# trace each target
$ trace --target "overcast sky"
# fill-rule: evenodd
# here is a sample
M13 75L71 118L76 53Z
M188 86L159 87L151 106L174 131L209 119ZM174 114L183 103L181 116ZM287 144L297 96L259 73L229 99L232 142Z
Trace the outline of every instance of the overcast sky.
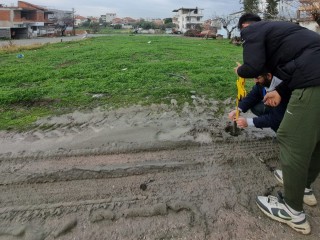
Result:
M122 18L125 17L131 17L136 19L140 18L169 18L173 16L172 10L182 8L180 7L190 8L194 8L196 7L204 9L205 20L206 19L219 15L220 16L235 12L240 11L242 6L239 2L239 0L71 0L27 0L25 1L33 4L63 10L72 10L73 7L77 15L81 15L85 17L90 16L98 17L106 13L116 13L118 17ZM17 0L0 0L0 3L10 6L17 6Z

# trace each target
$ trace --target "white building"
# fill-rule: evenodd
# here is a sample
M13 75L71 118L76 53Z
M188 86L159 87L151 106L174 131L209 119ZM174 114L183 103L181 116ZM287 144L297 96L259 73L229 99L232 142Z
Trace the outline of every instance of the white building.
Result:
M182 8L174 10L172 11L176 14L173 17L173 23L177 25L179 29L176 29L182 33L184 33L188 30L197 28L197 26L201 26L204 23L203 18L203 9L197 8L198 7L194 8Z
M105 18L105 20L107 23L111 23L113 20L114 19L116 18L116 13L106 13Z

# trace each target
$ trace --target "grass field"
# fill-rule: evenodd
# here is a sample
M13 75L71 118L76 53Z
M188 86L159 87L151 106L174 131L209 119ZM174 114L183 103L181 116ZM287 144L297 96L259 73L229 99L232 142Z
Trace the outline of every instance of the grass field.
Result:
M203 40L205 39L168 36L136 35L118 35L92 38L79 41L50 44L42 46L28 47L28 49L16 48L4 48L0 50L0 62L2 70L0 76L0 130L7 129L22 130L28 128L38 117L74 111L76 109L88 109L100 106L108 108L139 104L146 105L154 103L170 103L171 99L176 99L179 104L192 101L191 95L194 90L197 95L220 100L235 96L236 92L235 83L236 77L233 71L236 61L242 62L242 48L232 45L226 40ZM24 58L18 58L17 54L23 54Z

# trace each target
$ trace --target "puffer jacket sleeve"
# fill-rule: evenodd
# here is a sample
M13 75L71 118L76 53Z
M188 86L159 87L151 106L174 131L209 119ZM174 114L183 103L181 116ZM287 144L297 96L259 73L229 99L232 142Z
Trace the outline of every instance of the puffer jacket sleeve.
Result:
M283 101L278 106L271 109L268 114L262 115L258 117L253 118L253 122L255 126L255 127L260 128L269 128L269 127L276 132L279 127L285 113L287 105L287 102Z
M245 113L246 112L251 108L257 104L262 101L263 97L262 92L262 87L258 84L257 84L253 86L251 91L247 94L247 96L242 99L239 103L239 107L241 110L241 111Z

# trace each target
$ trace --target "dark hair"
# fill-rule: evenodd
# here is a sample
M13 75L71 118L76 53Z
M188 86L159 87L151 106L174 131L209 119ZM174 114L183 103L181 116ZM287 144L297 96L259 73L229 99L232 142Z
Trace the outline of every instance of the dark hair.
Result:
M250 13L247 13L243 14L240 18L238 22L238 29L242 30L242 25L243 23L252 22L256 22L261 21L261 19L258 15Z

